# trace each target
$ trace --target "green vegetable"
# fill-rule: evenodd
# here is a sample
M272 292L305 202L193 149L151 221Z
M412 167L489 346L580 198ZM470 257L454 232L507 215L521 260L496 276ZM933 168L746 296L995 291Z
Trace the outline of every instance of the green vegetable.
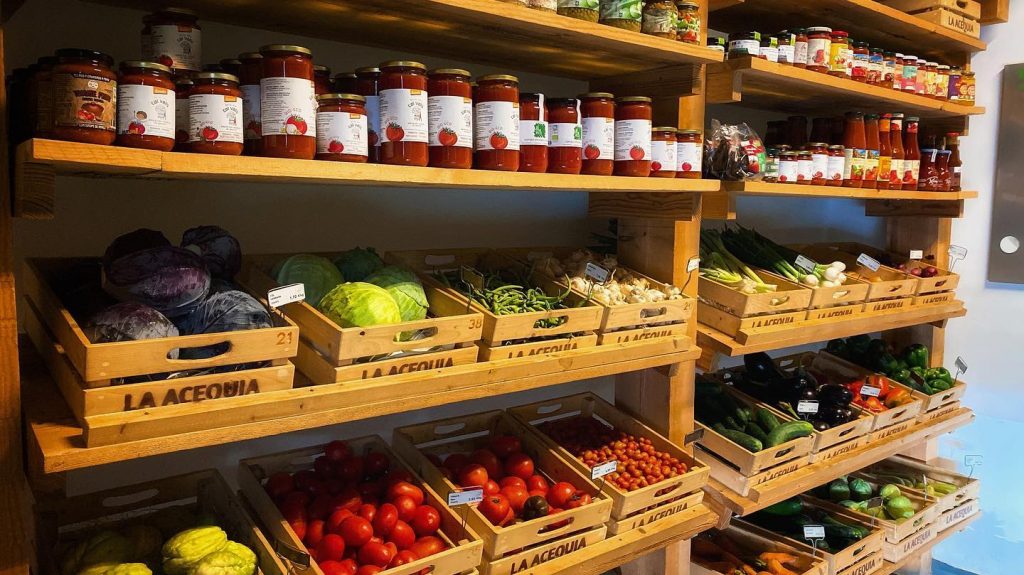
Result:
M342 327L367 327L377 325L401 323L402 316L398 305L387 290L373 284L362 282L352 282L338 285L324 296L318 307L327 317Z
M836 479L831 482L828 487L829 495L829 499L835 502L838 502L850 499L851 495L850 487L847 481L843 479Z
M192 566L189 571L188 575L252 575L256 569L256 555L247 546L231 541L227 541L226 545L221 549L205 556Z
M101 563L103 564L94 565L79 571L77 575L153 575L150 569L145 563Z
M711 229L701 230L700 245L700 252L701 260L700 275L734 287L743 293L763 293L775 291L776 285L767 284L753 271L742 262L723 245L719 231Z
M881 488L879 492L879 496L884 500L888 500L895 497L902 495L900 488L896 485L892 484L886 484Z
M813 426L810 422L804 421L795 421L782 424L773 429L768 435L768 446L771 447L779 445L798 438L810 436L814 430Z
M771 411L764 407L760 407L755 410L756 422L767 432L771 432L780 425L780 421L778 419Z
M388 266L377 271L365 278L366 283L373 284L386 289L398 305L401 315L402 321L416 321L424 319L427 315L428 303L423 287L412 270L396 266Z
M357 247L344 252L334 259L334 264L338 269L347 281L364 281L367 276L376 272L384 267L384 263L373 248L361 248Z
M944 367L938 367L936 368L931 368L924 371L924 378L927 380L931 380L940 379L952 384L953 380L952 374Z
M844 358L848 357L848 351L846 341L841 338L833 339L828 342L825 349L829 353L839 357Z
M921 344L912 344L905 349L903 355L905 360L910 367L918 367L924 370L930 368L929 351L927 347Z
M913 502L907 497L901 495L888 500L884 504L885 512L892 520L906 519L912 516L916 513Z
M208 555L224 548L228 540L227 535L221 527L211 526L191 528L173 536L165 542L162 549L163 559L163 570L166 575L187 575L195 564Z
M848 524L837 519L833 516L829 514L824 514L821 520L826 530L827 535L846 539L855 540L862 539L871 533L868 529L855 525Z
M758 452L763 449L763 445L761 441L754 437L743 432L723 427L716 426L715 430L725 437L741 446L751 452Z
M130 540L119 533L111 530L101 530L87 539L80 541L65 554L61 560L60 570L63 575L72 575L87 567L102 564L110 564L114 565L127 562L133 559L134 544Z
M863 361L866 357L871 344L872 339L867 335L858 335L847 338L847 347L850 358L859 363Z
M745 426L740 424L734 417L730 415L725 418L723 422L726 427L738 431L743 431L745 428Z
M755 421L751 421L746 424L745 432L755 438L762 442L763 444L767 443L767 434Z
M774 504L763 509L758 513L780 516L794 516L800 514L803 510L803 504L799 498L794 497Z
M275 275L275 279L280 286L300 283L304 285L305 299L310 305L317 306L323 297L336 286L346 281L338 269L330 260L319 256L308 254L296 254L283 261Z
M872 497L872 489L870 484L866 480L859 478L854 478L849 481L849 483L851 498L856 501L866 501Z

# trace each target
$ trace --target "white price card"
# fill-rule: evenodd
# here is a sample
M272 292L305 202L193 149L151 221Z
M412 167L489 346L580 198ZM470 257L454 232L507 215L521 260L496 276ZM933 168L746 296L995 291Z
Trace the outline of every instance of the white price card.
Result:
M267 298L268 303L271 308L277 308L287 304L303 301L305 299L304 284L300 283L296 283L272 289L268 291Z
M914 260L919 260L923 259L924 255L923 250L910 250L909 255L909 259Z
M688 260L686 268L686 272L689 273L699 268L701 261L699 257L693 257Z
M465 266L460 266L460 280L464 283L469 285L476 289L481 291L484 289L485 281L483 274L472 268Z
M819 406L819 402L816 400L800 400L797 405L797 412L800 413L814 414L818 413Z
M982 465L983 459L983 455L964 455L964 465L967 467L973 467Z
M965 259L967 254L967 249L961 246L955 245L951 245L948 249L948 254L950 258L957 259Z
M614 460L593 466L591 476L595 480L616 471L618 462Z
M608 280L610 273L607 269L593 262L588 262L585 268L584 275L589 279L595 283L602 284Z
M881 389L877 387L867 385L863 385L860 390L860 395L867 397L879 397Z
M815 261L802 255L803 254L798 254L796 258L794 263L796 267L800 269L806 273L810 274L814 272L816 265Z
M880 266L880 262L864 253L861 253L857 259L857 263L867 268L873 272L877 272Z
M467 505L480 503L483 499L483 488L476 488L459 491L448 492L447 501L449 507L453 507L461 505Z
M968 367L965 361L958 355L955 361L955 366L960 373L966 373Z
M824 539L825 535L825 530L823 525L804 525L803 528L804 538L809 540Z

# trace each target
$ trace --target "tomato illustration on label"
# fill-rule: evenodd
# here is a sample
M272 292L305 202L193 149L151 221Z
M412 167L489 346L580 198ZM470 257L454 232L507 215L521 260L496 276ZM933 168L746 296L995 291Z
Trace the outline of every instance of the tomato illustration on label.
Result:
M286 134L291 135L302 135L306 134L308 127L306 121L301 116L293 115L287 119L285 126Z
M376 131L372 130L368 130L368 141L370 146L377 146L379 143L379 137Z
M82 105L81 109L91 114L95 118L102 116L104 109L102 105L94 102L90 102Z
M503 133L499 132L494 132L490 137L490 141L491 147L497 150L502 150L508 147L508 139Z
M454 146L458 141L458 136L456 132L450 128L443 128L438 135L438 140L441 145L447 147Z
M403 128L399 124L392 122L387 125L386 130L386 136L389 141L401 141L404 137L405 133ZM376 143L374 140L374 146Z
M820 171L816 171L812 176L812 178L816 179L820 179L824 177L824 174Z
M143 135L145 132L145 126L140 122L131 122L127 129L128 134Z
M200 132L200 136L202 140L211 142L217 140L219 136L219 132L212 126L204 126Z
M585 147L584 152L586 159L590 160L594 160L599 158L601 152L599 147L595 145L591 144Z
M84 121L95 121L95 115L88 111L83 109L84 110L79 110L77 114L78 118Z
M684 162L681 166L682 167L682 171L687 172L692 171L692 164L688 162Z
M657 172L657 171L661 171L662 166L660 162L656 161L652 161L651 166L651 170Z
M911 170L907 169L904 173L903 179L903 183L913 183L913 174Z
M786 175L781 175L778 177L778 181L780 182L784 182L788 181L788 179Z
M644 149L640 146L633 146L629 152L630 158L633 160L642 160L645 155Z
M804 181L807 179L804 174L798 174L797 177L797 182Z
M871 181L877 180L878 175L877 171L877 167L873 167L868 169L864 177L868 180L873 180Z
M340 141L335 139L330 141L328 145L328 151L331 153L342 153L345 148L344 144Z

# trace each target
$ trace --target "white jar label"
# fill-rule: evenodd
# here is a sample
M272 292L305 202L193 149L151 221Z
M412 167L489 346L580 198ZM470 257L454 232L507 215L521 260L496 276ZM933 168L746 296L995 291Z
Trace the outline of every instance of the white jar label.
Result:
M826 153L820 153L812 155L811 179L822 179L826 178L829 171L828 164L830 156Z
M591 117L582 119L582 129L583 157L588 160L614 160L614 153L615 123L613 118L597 117Z
M548 146L550 125L545 121L537 120L521 120L519 122L520 146Z
M677 156L676 143L667 141L652 141L652 160L651 169L655 172L676 172Z
M188 143L190 140L190 124L189 115L190 102L188 97L181 99L177 99L175 103L175 139L177 143Z
M189 121L190 125L189 142L224 142L243 143L242 117L243 113L241 99L236 97L216 94L194 94L189 97Z
M167 25L152 25L148 48L150 53L143 52L145 60L155 61L175 69L197 71L201 70L201 31L197 28L187 26Z
M378 136L381 142L407 142L428 143L428 96L426 91L406 89L389 89L380 91L379 112L380 119Z
M518 102L491 101L477 103L475 107L474 127L475 131L475 150L519 150L519 107Z
M808 42L795 42L794 47L794 58L793 62L796 64L808 64Z
M778 47L778 54L777 61L780 63L789 63L791 64L795 62L795 47L792 45L783 45ZM805 56L806 58L806 51Z
M797 181L800 182L809 181L812 175L813 163L812 159L799 159L797 162Z
M646 160L651 159L651 136L652 122L648 120L616 120L615 125L615 161Z
M904 160L902 159L892 158L890 164L890 187L900 186L902 182L904 166Z
M919 180L920 164L920 160L905 160L903 162L903 179L902 181L904 185L908 185L916 186Z
M260 100L261 116L261 131L263 135L282 135L316 137L315 119L316 115L316 102L313 82L302 78L275 77L262 79Z
M117 101L117 126L118 134L135 134L171 138L175 138L175 91L153 86L133 85L119 85Z
M832 156L831 154L828 158L827 169L827 176L829 180L836 181L842 181L846 162L845 156Z
M807 64L814 66L825 67L829 66L831 46L831 40L828 38L811 38L808 42Z
M759 55L764 57L767 61L772 62L779 62L779 47L768 47L761 47Z
M551 123L549 126L549 137L547 145L550 147L564 147L581 148L583 139L582 134L582 125L578 123Z
M752 57L758 57L760 52L760 41L751 39L749 40L734 40L729 42L728 49L730 53L737 51L746 51L747 54Z
M779 161L779 170L778 181L781 183L796 183L798 176L798 161Z
M380 125L381 120L380 111L380 96L365 96L366 100L365 104L365 108L367 112L368 124L368 142L370 146L380 147Z
M683 172L702 172L702 153L701 146L696 142L678 142L676 145L677 153L678 171Z
M472 120L473 112L471 99L458 96L429 96L428 104L429 146L435 146L472 148Z
M243 118L244 140L259 140L262 135L261 121L262 122L260 101L261 93L261 86L257 84L241 85L240 88L243 95Z
M316 116L317 154L343 154L368 156L368 144L367 117L362 114L346 112L318 112Z

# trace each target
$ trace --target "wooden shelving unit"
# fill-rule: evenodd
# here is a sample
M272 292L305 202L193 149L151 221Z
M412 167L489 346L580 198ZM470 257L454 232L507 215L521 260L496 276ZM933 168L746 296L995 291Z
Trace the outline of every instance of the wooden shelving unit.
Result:
M725 193L737 195L788 197L838 198L891 200L914 200L938 202L956 202L979 197L977 191L943 192L885 190L853 188L761 182L722 182L722 188Z
M936 536L933 540L924 545L918 554L913 554L895 563L886 561L883 567L869 575L889 575L897 572L918 559L922 555L926 555L937 546L950 537L966 529L972 523L979 519L983 514L977 513Z

